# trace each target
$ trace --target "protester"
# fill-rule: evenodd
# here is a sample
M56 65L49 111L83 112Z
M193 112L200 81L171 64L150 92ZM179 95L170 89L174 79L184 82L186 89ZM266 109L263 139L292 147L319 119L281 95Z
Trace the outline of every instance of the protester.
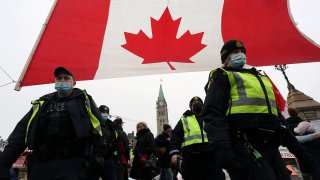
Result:
M278 148L280 144L284 145L291 152L297 156L304 166L306 171L312 171L313 159L301 146L293 135L280 126L279 112L276 104L274 92L271 82L257 70L254 67L249 69L243 68L246 62L246 50L242 42L238 40L230 40L224 44L220 52L223 67L214 70L210 72L208 83L205 87L206 92L206 96L204 104L203 116L205 123L205 129L212 142L219 167L223 168L227 170L232 180L237 179L257 179L262 180L266 179L289 180L290 177L281 157Z
M313 126L310 122L306 121L302 121L304 122L300 122L293 130L296 134L301 135L309 134L311 133L315 133L315 129L314 124Z
M171 167L169 152L171 135L172 135L172 129L170 125L166 124L164 124L163 127L163 132L156 137L155 142L157 148L156 152L158 153L158 159L159 165L161 169L160 176L160 180L172 180L173 178L173 173Z
M152 178L151 174L151 169L147 167L146 166L146 162L154 152L155 144L154 136L150 130L145 122L138 122L136 128L137 128L136 143L133 150L134 157L130 174L130 177L135 179L146 180L151 180Z
M102 132L101 127L99 122L102 118L91 96L86 93L86 91L75 88L76 83L75 78L69 70L63 67L57 67L54 72L55 82L55 88L57 91L43 96L37 100L31 102L33 107L18 123L8 139L8 144L0 155L0 179L3 180L9 179L9 170L12 165L26 148L33 151L28 163L28 178L33 180L54 179L69 179L78 180L86 178L86 165L88 161L102 165L100 161L93 161L102 159L101 149L103 144Z
M298 115L298 110L294 108L288 108L288 112L290 116L291 117L287 118L285 122L289 130L293 133L294 133L294 130L293 130L299 123L303 121Z
M190 110L186 111L178 122L174 129L172 136L172 140L170 146L171 163L179 170L182 175L183 179L188 180L202 179L205 180L213 179L218 180L224 180L225 176L221 168L217 168L214 152L206 133L203 128L205 124L203 120L200 115L202 111L203 105L202 99L196 96L191 99L189 104Z
M316 133L314 127L310 122L304 121L300 123L299 123L297 127L294 128L294 132L298 134L298 136L296 136L300 143L306 148L308 152L312 154L312 155L315 159L317 163L316 169L315 172L311 173L310 175L312 178L312 180L320 180L320 132Z
M130 151L129 142L127 134L123 131L123 123L122 118L118 117L113 121L115 126L115 129L118 135L117 142L117 153L115 159L115 163L117 175L117 180L128 180L128 162L130 159Z

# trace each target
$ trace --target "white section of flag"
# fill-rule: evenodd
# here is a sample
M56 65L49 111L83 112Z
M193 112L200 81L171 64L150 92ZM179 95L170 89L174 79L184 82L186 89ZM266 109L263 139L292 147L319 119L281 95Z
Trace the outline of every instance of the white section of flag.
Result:
M219 51L223 43L221 32L221 20L223 5L223 1L219 0L201 0L201 3L191 0L169 1L147 0L137 0L133 1L121 0L111 1L108 20L102 49L100 57L99 67L94 79L105 78L146 75L157 74L174 73L210 70L219 67L221 63ZM177 39L188 30L193 34L204 32L202 44L208 45L190 59L195 63L180 63L170 62L177 70L171 70L166 62L147 64L142 64L143 59L121 47L121 45L126 44L124 32L136 34L141 30L146 33L147 36L151 38L152 36L151 22L150 17L159 20L162 14L168 6L172 17L175 20L181 17L181 22L178 30Z

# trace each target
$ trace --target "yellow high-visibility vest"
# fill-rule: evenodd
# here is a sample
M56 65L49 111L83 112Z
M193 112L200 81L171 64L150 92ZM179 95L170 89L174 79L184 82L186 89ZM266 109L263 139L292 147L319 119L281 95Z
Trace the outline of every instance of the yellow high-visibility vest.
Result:
M202 129L202 133L198 122L194 114L193 116L183 116L181 119L183 127L184 133L184 139L181 145L181 148L188 146L193 144L202 143L208 142L208 140L206 132L203 130ZM203 128L204 126L204 121L203 123Z
M38 112L40 108L43 104L46 101L40 100L35 100L30 103L33 105L33 112L28 122L27 126L25 139L25 143L27 143L27 139L30 125L34 118Z
M93 131L97 133L101 136L102 136L102 132L100 122L94 115L91 110L90 100L89 99L86 91L84 89L83 91L85 95L86 101L85 106L87 110L91 123L95 131Z
M85 90L84 89L85 101L85 106L87 111L92 125L94 129L94 132L102 136L102 132L100 123L98 119L94 116L91 110L91 106L90 101L87 94ZM40 108L43 104L46 101L42 100L34 100L36 101L32 101L33 107L33 112L28 122L27 127L25 139L25 143L27 143L27 139L30 126L30 125L34 118L37 114Z
M226 115L234 114L251 113L274 114L272 115L278 116L278 112L273 87L269 79L264 76L259 75L261 82L259 80L255 75L249 72L242 72L228 71L222 68L221 68L228 76L230 84L230 98L229 107L226 113ZM263 86L265 87L266 94L264 93Z

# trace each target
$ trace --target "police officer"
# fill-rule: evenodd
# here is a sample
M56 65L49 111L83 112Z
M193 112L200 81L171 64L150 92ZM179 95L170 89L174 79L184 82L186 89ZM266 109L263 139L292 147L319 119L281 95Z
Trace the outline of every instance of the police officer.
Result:
M171 162L173 166L177 167L185 180L191 180L200 179L207 180L211 179L220 180L225 179L225 176L221 169L217 167L215 161L215 157L213 153L213 149L210 145L209 140L206 133L203 128L205 124L203 120L200 116L201 112L202 112L203 102L200 97L196 96L191 99L189 104L190 110L186 111L178 122L173 131L172 136L169 153L171 156Z
M271 82L258 71L254 68L248 69L243 68L246 62L246 50L242 42L238 40L230 40L223 45L220 53L223 67L210 71L209 80L205 88L207 94L205 100L203 113L203 117L205 122L205 129L208 134L208 136L212 138L218 166L227 170L232 180L237 179L243 180L248 179L271 180L275 179L279 180L290 179L288 172L285 167L278 149L282 137L279 132L280 127L274 93ZM285 142L293 143L295 138Z
M108 106L104 105L100 105L99 108L103 121L102 120L101 124L103 128L103 136L106 142L105 152L103 153L104 157L104 167L101 169L97 168L97 173L90 179L94 180L98 180L100 176L103 180L115 180L117 179L116 172L116 168L113 159L113 157L117 151L117 146L116 141L117 135L115 131L113 122L109 119L110 115L110 110Z
M26 148L33 151L28 164L28 178L34 180L53 179L78 180L86 178L86 172L87 158L92 156L95 159L101 159L100 148L103 143L101 127L99 122L102 118L91 96L86 93L86 91L75 88L76 82L72 73L64 67L59 67L54 70L55 84L55 88L57 91L43 96L37 100L31 102L33 106L29 112L18 123L8 139L8 144L0 155L0 179L9 179L9 169L12 165Z

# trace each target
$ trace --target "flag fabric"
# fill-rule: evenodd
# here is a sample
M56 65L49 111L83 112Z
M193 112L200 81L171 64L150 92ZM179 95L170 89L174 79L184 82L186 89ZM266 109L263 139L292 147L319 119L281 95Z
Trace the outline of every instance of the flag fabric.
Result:
M280 92L276 86L266 73L265 71L264 73L267 78L268 78L271 83L272 84L275 95L276 102L277 106L281 112L283 112L287 109L285 109L286 105L286 101L283 96L282 96Z
M27 86L54 82L53 71L58 66L64 66L72 71L76 80L87 80L120 77L139 76L145 75L202 71L207 71L219 67L221 62L219 53L223 43L231 39L238 39L244 42L247 52L248 64L255 66L312 62L320 61L320 48L297 29L291 17L287 0L279 0L271 3L267 0L203 0L199 1L189 0L170 1L144 0L131 1L127 0L118 0L114 1L106 0L57 0L49 16L48 21L40 36L20 77L15 89L19 90L23 86Z

